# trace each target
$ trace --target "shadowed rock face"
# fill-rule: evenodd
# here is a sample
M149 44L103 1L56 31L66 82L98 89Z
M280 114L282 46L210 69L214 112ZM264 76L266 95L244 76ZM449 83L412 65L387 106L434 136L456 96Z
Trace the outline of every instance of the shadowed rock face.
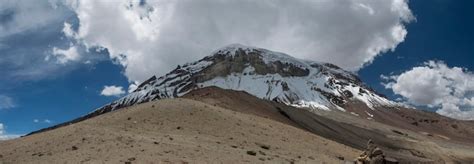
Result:
M251 66L255 68L255 74L261 75L272 74L278 74L284 77L297 76L305 76L309 75L309 69L305 68L298 67L297 65L283 61L274 61L267 63L263 60L262 51L257 49L252 49L245 51L242 49L238 49L235 51L235 55L229 54L232 52L226 51L219 51L213 56L214 58L213 62L214 64L204 70L203 74L210 75L210 78L214 78L217 76L211 76L215 75L223 77L228 75L232 73L241 73L246 67ZM201 82L209 80L210 79L205 79Z

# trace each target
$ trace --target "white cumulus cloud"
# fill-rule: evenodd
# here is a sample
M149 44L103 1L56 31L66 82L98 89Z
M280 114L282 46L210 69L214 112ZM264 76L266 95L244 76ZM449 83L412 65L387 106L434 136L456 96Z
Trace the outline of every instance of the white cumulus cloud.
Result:
M385 1L363 0L320 0L316 1L300 0L263 0L259 1L251 0L179 0L174 1L164 0L151 0L147 1L135 0L110 1L105 0L69 0L67 4L77 15L79 22L78 30L72 30L70 25L66 23L63 32L69 37L88 47L102 47L107 49L112 59L116 60L125 67L124 74L132 81L143 81L153 75L162 75L179 64L196 60L207 55L217 48L233 43L238 43L260 47L283 52L306 59L333 63L347 69L355 71L368 64L378 55L387 51L394 50L398 44L404 41L407 31L404 25L414 19L406 0L389 0Z
M126 93L123 88L124 87L119 86L115 86L111 85L113 86L104 86L104 88L101 92L100 95L107 96L119 96Z
M382 76L390 81L386 84L386 88L392 89L393 92L406 98L409 103L416 105L424 105L433 108L438 108L437 113L453 118L467 120L474 120L474 74L468 70L458 67L450 67L440 61L428 61L421 66L415 67L403 73L389 77Z

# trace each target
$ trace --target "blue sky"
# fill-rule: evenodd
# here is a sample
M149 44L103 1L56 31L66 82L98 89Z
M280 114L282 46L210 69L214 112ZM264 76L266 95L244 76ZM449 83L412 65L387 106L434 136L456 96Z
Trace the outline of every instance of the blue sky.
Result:
M378 91L383 93L394 98L393 92L384 88L379 77L382 74L399 73L419 65L429 60L441 60L449 65L467 68L469 70L474 70L474 30L474 22L472 19L474 12L470 8L474 7L474 2L470 1L460 1L438 0L429 3L418 1L410 1L410 7L416 17L416 22L408 24L407 27L409 33L404 41L399 45L395 51L387 53L376 58L373 63L362 69L358 73L365 82Z
M29 11L24 9L32 5L32 1L6 1L0 9L0 121L4 128L0 130L0 135L8 135L23 134L81 116L119 97L119 91L127 92L128 87L136 81L142 81L154 74L161 74L181 63L196 60L222 45L238 42L260 46L293 54L300 58L335 62L348 70L355 70L368 85L393 99L397 99L424 109L434 111L447 109L450 104L459 107L462 112L456 114L444 113L448 116L470 119L474 117L459 117L470 113L461 113L473 109L468 103L474 93L472 87L466 86L465 81L469 81L472 77L470 70L474 70L474 20L472 22L474 1L459 1L437 0L435 1L408 1L409 11L402 10L406 14L394 15L384 14L385 4L371 4L359 3L346 8L336 7L330 11L322 11L317 14L328 14L330 18L338 19L338 15L352 9L359 13L359 7L371 15L382 13L380 17L369 17L364 15L350 20L345 20L344 15L339 19L358 25L369 25L366 31L356 31L353 37L365 41L372 33L379 34L384 39L384 32L393 27L401 27L408 32L402 39L387 37L384 49L374 54L365 54L362 45L342 42L348 39L336 34L340 32L350 32L357 29L339 28L339 21L330 21L320 18L327 28L320 30L301 22L308 22L312 17L297 16L301 21L278 25L275 31L282 30L277 34L261 34L267 32L249 33L261 27L246 26L227 33L232 36L212 35L217 31L222 31L221 27L209 24L220 23L220 18L209 15L207 7L199 4L188 4L189 12L194 12L212 17L213 21L200 20L192 23L193 19L178 13L171 15L185 22L154 22L156 15L166 17L168 9L143 1L132 3L124 12L126 16L131 10L140 17L130 23L118 18L122 14L112 15L106 19L89 20L84 17L84 11L76 4L66 4L60 1L40 2L39 9ZM403 81L403 77L408 77L418 72L412 71L414 67L422 68L426 71L438 74L442 81L447 79L448 84L440 86L462 94L442 94L428 98L421 98L407 93L408 88L418 85ZM329 39L342 45L331 45L327 47L306 49L298 43L303 42L321 43L311 35ZM127 27L138 28L140 33L134 33L137 39L128 40ZM309 36L297 35L293 33L284 34L296 25ZM464 68L459 72L461 80L449 78L449 71L456 71L455 67ZM295 41L281 42L271 41L288 35L296 37ZM109 94L103 94L104 86L119 86ZM256 19L268 20L264 13L257 13ZM440 101L447 98L461 101L454 103ZM315 51L322 55L311 56L305 53ZM311 15L313 11L304 12L305 8L300 9L304 15ZM338 62L349 57L355 62ZM280 45L296 45L297 48L285 47ZM94 9L104 11L99 4ZM382 44L368 40L367 44ZM412 18L405 17L408 12L412 13ZM249 9L248 13L261 11ZM388 78L381 80L381 74ZM432 80L438 76L425 78ZM182 54L199 54L197 55L178 55ZM269 9L268 13L277 12ZM227 4L219 4L222 8ZM241 5L242 9L249 6ZM255 40L270 40L263 42ZM326 39L328 44L334 44Z

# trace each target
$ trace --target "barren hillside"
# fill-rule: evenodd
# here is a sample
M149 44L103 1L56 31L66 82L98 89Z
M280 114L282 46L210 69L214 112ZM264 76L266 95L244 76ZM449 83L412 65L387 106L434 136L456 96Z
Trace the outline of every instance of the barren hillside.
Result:
M319 163L323 162L334 163L353 158L358 154L357 150L332 141L295 127L274 120L233 111L217 106L188 99L177 98L179 99L166 99L142 104L98 116L75 124L5 142L0 142L0 161L7 163L75 163L79 162L90 163L125 163L129 162L138 163L156 162L187 163L204 163L221 162L254 163L266 162L271 163L285 163L296 162Z

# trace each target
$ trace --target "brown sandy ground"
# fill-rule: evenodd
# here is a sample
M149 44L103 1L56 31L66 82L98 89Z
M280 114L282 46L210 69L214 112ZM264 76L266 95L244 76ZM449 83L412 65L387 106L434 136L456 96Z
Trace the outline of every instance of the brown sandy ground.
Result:
M0 163L293 163L339 163L357 156L358 150L321 137L293 126L266 118L234 111L190 99L177 98L161 100L142 104L105 114L74 124L49 131L7 141L0 142Z

